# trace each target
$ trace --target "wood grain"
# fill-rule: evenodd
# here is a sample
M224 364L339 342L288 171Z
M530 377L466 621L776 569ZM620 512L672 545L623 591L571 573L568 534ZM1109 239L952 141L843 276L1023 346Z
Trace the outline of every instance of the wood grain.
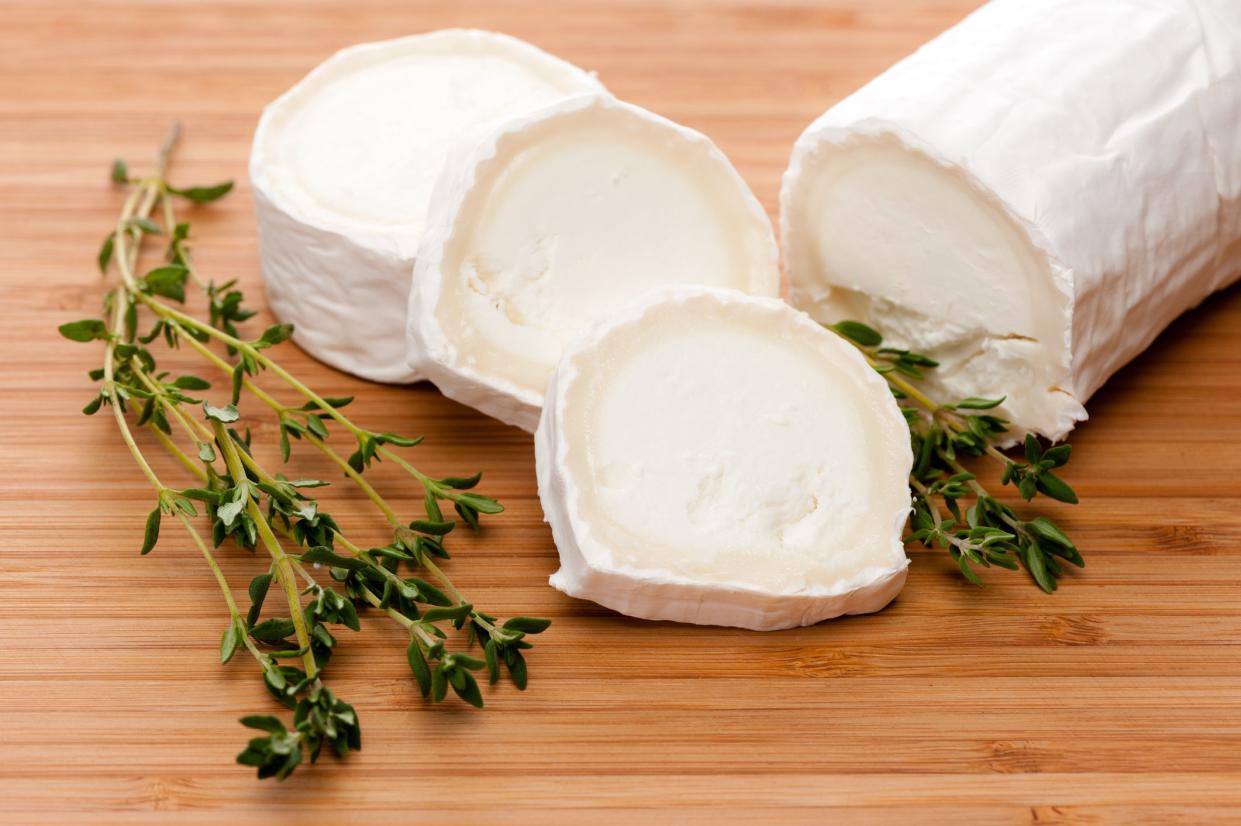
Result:
M1 531L6 545L0 591L0 820L12 823L626 823L661 816L670 822L1233 823L1241 818L1241 290L1232 289L1183 319L1090 403L1092 419L1077 432L1073 480L1085 503L1065 517L1090 565L1049 598L1019 576L994 573L985 591L963 584L940 554L916 551L908 587L886 612L773 635L638 622L559 595L544 584L557 559L535 495L530 438L446 401L429 388L375 387L326 369L289 346L284 359L324 392L359 395L358 416L376 428L427 434L417 458L434 473L485 468L488 489L510 507L479 540L462 539L451 572L477 601L501 611L551 615L556 623L534 655L529 691L491 690L486 711L425 707L408 680L399 628L369 616L332 665L335 684L361 710L366 749L342 764L329 760L281 785L258 782L231 761L246 737L235 718L272 707L248 668L215 664L224 617L218 594L191 546L174 531L151 557L138 558L140 524L153 499L106 419L80 417L97 352L57 339L53 327L96 309L102 287L91 261L119 203L103 176L115 155L143 164L174 117L187 127L174 172L185 183L238 177L240 189L217 207L193 213L204 268L261 292L245 165L259 109L338 46L457 24L505 30L592 69L619 95L713 135L774 215L777 186L793 138L822 109L966 13L978 0L725 0L604 0L600 2L235 0L220 2L0 2L0 352ZM347 494L333 501L347 528L377 540L379 527L362 500ZM238 592L262 562L228 549L223 563ZM410 487L384 467L376 477L407 512L416 504ZM309 457L306 473L329 472Z

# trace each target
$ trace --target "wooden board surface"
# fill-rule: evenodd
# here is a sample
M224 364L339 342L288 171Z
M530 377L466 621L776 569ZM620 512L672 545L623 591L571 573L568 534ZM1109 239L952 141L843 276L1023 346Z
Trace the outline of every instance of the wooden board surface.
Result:
M508 509L478 541L461 540L450 570L480 605L556 619L532 659L529 691L490 690L487 711L425 706L409 682L400 628L371 616L332 663L333 682L363 718L365 750L340 763L330 759L283 784L259 783L232 759L247 737L235 718L273 708L248 666L215 662L225 611L194 548L173 530L151 557L137 556L141 522L153 499L107 419L80 416L99 351L58 339L54 326L93 312L102 288L91 260L120 203L104 176L115 155L143 167L171 119L187 127L174 176L185 183L237 177L239 190L216 207L194 213L202 266L218 277L237 276L262 299L245 162L259 109L339 46L455 24L505 30L592 69L620 96L709 133L732 159L774 217L778 181L794 137L825 107L964 15L978 0L934 0L495 2L259 0L160 2L0 1L0 414L0 530L5 540L0 602L0 821L14 823L367 823L812 822L1027 823L1238 822L1241 801L1241 291L1232 289L1183 319L1090 403L1091 421L1078 430L1072 479L1085 503L1064 517L1090 565L1054 596L1041 595L1023 576L994 572L985 591L963 583L939 553L915 551L907 589L883 614L771 634L637 622L562 596L545 585L557 559L535 495L530 438L443 399L430 388L375 387L320 366L287 344L283 359L325 393L359 394L358 417L376 428L427 434L416 459L434 474L481 468ZM357 496L333 500L345 527L380 540L380 525ZM264 563L229 549L224 564L238 591ZM376 477L412 515L411 487L385 467Z

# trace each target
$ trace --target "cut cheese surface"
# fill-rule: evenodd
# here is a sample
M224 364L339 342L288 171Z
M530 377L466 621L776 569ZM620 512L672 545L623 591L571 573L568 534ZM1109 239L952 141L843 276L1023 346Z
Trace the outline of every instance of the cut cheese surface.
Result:
M451 30L352 47L337 53L266 109L256 134L251 163L262 246L263 269L273 309L281 319L296 324L295 339L316 357L366 378L404 382L416 378L404 355L404 315L415 253L425 227L432 188L449 156L461 146L469 146L496 123L579 93L603 89L591 75L514 38L486 32Z
M900 536L910 503L906 478L911 464L908 430L885 384L848 344L781 302L702 286L656 291L598 326L566 352L549 393L536 441L540 494L562 558L562 568L551 580L560 590L636 616L758 628L808 624L838 614L878 610L897 593L907 565Z
M1171 320L1241 273L1241 6L1223 0L994 0L818 118L797 141L781 191L781 224L791 302L824 322L853 318L880 329L891 345L925 351L940 361L929 386L947 402L969 396L1007 397L1001 412L1023 430L1061 439L1085 415L1084 403L1112 373L1144 349Z
M596 96L566 101L508 125L436 191L442 224L430 230L420 254L410 313L410 350L415 368L425 373L448 395L513 424L533 431L548 379L565 346L600 315L656 286L692 282L775 296L780 286L772 230L759 205L723 156L703 136L611 98Z

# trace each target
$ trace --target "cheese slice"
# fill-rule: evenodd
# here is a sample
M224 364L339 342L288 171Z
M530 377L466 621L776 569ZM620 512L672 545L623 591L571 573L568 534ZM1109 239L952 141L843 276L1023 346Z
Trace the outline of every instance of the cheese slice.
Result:
M943 363L930 387L949 401L968 396L1007 396L1002 411L1021 429L1059 439L1087 415L1083 405L1110 375L1143 350L1171 320L1241 274L1241 3L1225 0L995 0L825 113L797 140L781 192L781 221L790 301L823 322L854 318L882 330L891 345L925 350Z
M416 381L405 355L405 315L415 252L425 227L431 189L453 147L469 143L495 123L569 96L603 89L594 76L512 37L480 31L448 30L348 48L331 57L264 110L254 138L250 167L259 231L262 269L270 305L280 320L295 323L294 340L311 354L330 365L368 379L392 382Z
M595 319L651 288L672 283L699 283L776 296L779 289L777 250L770 222L760 205L722 153L703 135L602 94L570 99L505 123L461 162L449 164L434 193L432 220L418 252L409 315L409 350L413 369L431 379L445 395L531 432L535 428L549 377L565 345Z
M683 286L654 291L593 327L565 351L551 382L535 440L539 496L562 561L550 584L567 593L636 617L767 630L812 624L834 616L878 611L894 598L904 583L907 564L901 537L910 506L908 479L912 461L908 428L885 382L851 346L781 300L699 286Z

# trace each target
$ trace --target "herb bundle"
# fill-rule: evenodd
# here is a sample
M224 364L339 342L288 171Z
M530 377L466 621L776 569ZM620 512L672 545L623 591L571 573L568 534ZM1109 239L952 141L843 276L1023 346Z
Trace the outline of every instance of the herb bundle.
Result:
M961 462L961 457L986 457L1001 464L1000 484L1014 486L1026 502L1040 495L1073 505L1079 501L1073 489L1054 472L1070 461L1071 445L1064 443L1045 449L1032 433L1024 437L1024 462L1011 460L996 445L1010 439L1007 421L988 412L1003 403L1004 399L967 398L950 405L934 401L915 384L939 364L926 355L899 348L884 347L880 333L857 321L843 321L829 327L859 349L873 368L885 377L909 425L914 459L910 480L913 512L906 543L920 541L927 547L937 546L948 551L962 573L972 584L984 584L973 567L1000 566L1014 571L1023 566L1040 588L1049 593L1055 591L1065 563L1084 568L1084 560L1070 539L1045 515L1022 520L1012 507L997 500Z
M237 327L253 316L234 280L219 284L204 279L192 258L190 225L175 218L178 199L204 205L229 193L232 183L178 189L167 182L166 167L178 133L174 127L150 176L134 178L121 160L112 167L112 183L131 187L116 226L102 244L97 263L105 275L114 267L121 282L105 294L104 316L61 325L61 335L78 342L102 341L106 346L102 366L89 372L99 389L82 411L90 416L108 406L124 442L157 496L146 522L141 554L155 548L165 518L180 522L218 583L228 615L219 650L222 664L240 654L252 661L272 696L293 712L289 723L274 715L246 716L240 722L260 732L236 758L263 777L285 778L305 759L315 762L325 745L339 756L361 747L357 711L330 691L324 677L341 629L360 631L358 607L371 607L408 630L407 662L422 695L437 703L451 691L471 705L484 706L476 671L495 683L504 669L519 689L526 688L528 637L546 630L549 620L518 616L503 622L475 607L452 583L437 561L449 558L444 539L459 523L444 512L450 504L460 522L478 531L481 517L503 512L498 501L474 491L482 474L435 478L424 474L396 450L416 446L422 439L364 429L342 411L353 399L322 397L271 358L268 350L291 337L291 325L274 325L248 340ZM390 543L365 549L352 542L312 492L328 482L288 477L263 465L254 454L250 429L239 431L242 399L257 403L277 419L282 460L288 464L296 441L325 455L378 509L393 531ZM423 493L423 514L411 521L403 520L365 477L368 467L387 459L412 476ZM227 540L252 553L261 548L269 563L248 582L249 608L239 606L214 553ZM204 378L161 371L152 346L158 341L168 348L187 347L225 377L223 397L208 401L199 397L213 386ZM166 483L154 472L134 434L145 429L180 465L193 482L183 488ZM143 245L154 238L166 241L164 262L139 276L138 266ZM298 398L295 404L285 404L253 381L263 372L273 376ZM206 321L182 309L189 285L200 289L208 303ZM283 603L281 616L261 617L273 585ZM465 653L478 643L481 657Z

